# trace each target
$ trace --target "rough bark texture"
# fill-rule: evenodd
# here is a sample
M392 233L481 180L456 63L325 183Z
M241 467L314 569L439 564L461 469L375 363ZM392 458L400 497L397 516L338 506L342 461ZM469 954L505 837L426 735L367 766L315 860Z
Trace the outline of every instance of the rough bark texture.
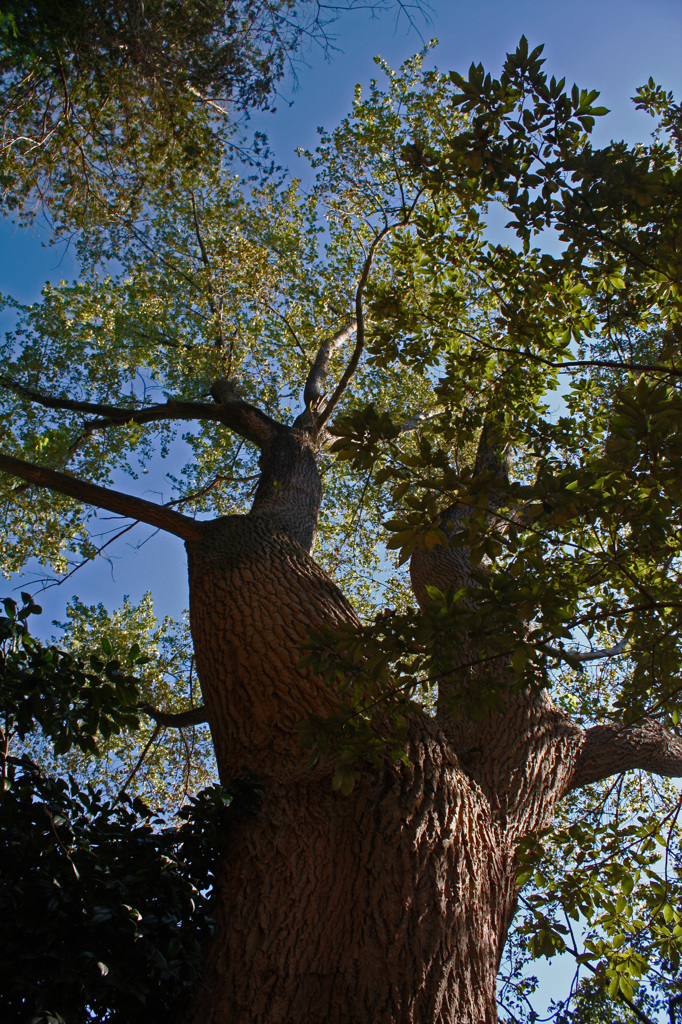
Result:
M334 795L327 776L295 777L269 786L261 813L236 830L226 858L219 899L219 928L209 956L204 989L186 1020L198 1024L273 1022L304 1024L316 1022L487 1022L495 1020L495 974L514 901L512 857L491 820L482 793L468 781L440 738L426 730L411 744L412 768L365 777L350 799Z
M583 735L543 696L515 695L504 714L492 715L483 726L455 726L447 714L411 718L408 767L367 770L348 799L332 792L328 770L305 771L296 725L312 713L325 714L334 708L338 697L308 671L297 669L301 643L312 627L356 620L352 608L302 547L313 534L319 490L302 493L310 483L310 452L294 435L263 446L263 483L251 514L202 525L200 538L188 541L192 626L198 668L221 773L225 781L245 765L263 777L265 797L260 814L237 825L223 866L218 899L218 930L207 959L205 985L183 1019L184 1024L377 1024L489 1024L496 1020L495 980L516 897L514 851L519 836L550 822L557 799L568 789ZM435 555L425 573L432 579L444 571Z
M309 673L298 670L299 645L311 627L355 618L340 592L277 522L262 514L221 520L203 527L201 540L188 542L192 624L198 668L220 767L225 780L245 765L262 775L265 792L263 808L255 818L241 820L232 838L221 878L217 935L209 954L205 984L184 1024L237 1024L387 1022L482 1024L495 1021L495 976L515 903L514 846L519 836L550 821L557 798L567 789L580 743L578 733L547 700L524 698L471 735L465 764L455 749L463 740L439 721L416 715L410 725L410 768L367 772L349 799L333 793L326 772L305 772L295 726L308 714L332 710L336 696Z
M575 788L603 779L630 769L642 769L662 776L675 777L682 775L682 738L672 734L657 722L646 720L631 726L612 724L598 725L586 730L583 734L579 760L571 784Z

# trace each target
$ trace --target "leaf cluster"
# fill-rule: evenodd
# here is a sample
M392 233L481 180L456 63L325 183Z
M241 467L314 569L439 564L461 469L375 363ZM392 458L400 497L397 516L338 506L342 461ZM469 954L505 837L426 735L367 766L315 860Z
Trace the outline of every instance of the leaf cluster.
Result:
M72 742L91 755L114 727L134 732L138 720L129 710L137 691L135 678L122 675L119 667L93 659L88 668L70 653L44 647L27 632L26 619L38 608L29 600L20 611L7 600L2 678L2 789L0 796L0 908L6 925L0 945L0 1011L6 1020L53 1022L163 1020L172 1005L198 981L202 940L211 932L210 893L215 879L214 872L229 829L231 815L257 811L259 785L247 775L225 788L215 785L198 793L179 811L177 825L170 827L165 816L124 791L111 798L91 784L46 773L24 754L10 754L12 736L40 730L44 743L66 751ZM139 649L130 651L132 666L140 662Z
M679 907L682 862L680 858L680 796L673 784L640 773L620 776L571 794L560 806L555 827L523 840L518 847L519 883L524 886L520 899L520 919L507 958L516 960L513 977L507 977L504 986L509 1002L519 1001L523 986L519 986L528 957L573 957L577 973L567 999L553 1003L555 1020L563 1022L571 1010L580 1019L590 1019L591 1006L597 1020L608 1014L609 999L615 1019L635 1020L637 1008L654 1020L661 1011L675 1015L668 1003L679 995L682 936Z

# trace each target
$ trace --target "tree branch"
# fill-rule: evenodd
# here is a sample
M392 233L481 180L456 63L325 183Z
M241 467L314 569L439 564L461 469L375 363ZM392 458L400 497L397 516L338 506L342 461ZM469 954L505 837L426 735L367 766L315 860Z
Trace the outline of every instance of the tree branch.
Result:
M298 418L297 422L313 414L321 399L323 382L326 375L330 358L357 330L357 320L352 320L342 328L332 337L326 340L320 345L315 359L309 372L304 389L304 400L305 412Z
M197 539L202 524L180 513L146 500L94 484L0 453L0 469L38 486L64 494L77 500L120 515L136 519L180 537L185 541Z
M94 403L69 399L57 399L37 391L3 374L0 374L0 385L29 400L46 408L57 410L63 410L89 413L93 415L104 416L112 418L135 414L138 410L128 410L106 404Z
M221 297L218 307L216 305L214 297L212 280L213 270L203 239L200 228L196 203L194 192L191 189L190 193L196 237L199 245L202 260L208 273L207 284L207 291L209 307L217 322L216 347L222 349L225 345L222 330L223 302Z
M204 419L223 422L223 412L215 406L207 403L176 401L172 399L163 404L133 409L98 403L53 397L34 390L4 375L0 375L0 384L33 402L49 409L65 411L81 412L100 417L85 424L88 430L100 429L132 422L141 424L174 419L190 420L195 419Z
M143 424L175 419L182 420L209 420L222 423L246 439L260 446L270 439L278 426L277 422L239 397L232 381L216 381L210 389L217 405L199 402L185 402L172 399L163 404L133 409L97 403L52 397L29 388L5 376L0 375L0 384L38 404L49 409L89 413L99 417L86 423L86 430L103 429L132 422Z
M549 645L539 645L539 649L545 653L565 661L570 664L578 662L583 663L617 656L623 653L627 642L625 638L612 648L598 649L582 652L553 647Z
M283 429L280 424L256 407L243 400L239 394L234 380L218 379L211 386L211 394L218 405L220 411L219 420L241 436L262 448L266 445Z
M682 777L682 738L670 732L654 720L648 719L640 724L627 727L615 725L598 725L586 730L575 771L570 787L572 789L598 781L631 769L640 769L659 775L670 777Z
M205 707L201 706L181 712L174 713L161 711L148 704L140 704L137 709L147 715L160 726L176 728L182 728L188 726L206 723L208 719Z
M474 479L486 473L507 483L510 465L510 449L505 436L504 427L504 417L494 412L486 416L479 439L474 468Z
M419 428L423 424L432 421L442 414L442 409L438 408L427 412L422 411L417 413L408 421L400 425L399 429L401 434L406 433Z
M372 241L368 254L365 260L356 291L355 300L356 326L356 344L350 360L335 390L326 406L316 421L316 425L318 432L329 419L345 390L357 367L364 348L365 332L365 325L363 305L363 297L371 269L375 253L377 248L385 236L398 225L392 224L383 228Z
M634 361L623 361L599 359L592 359L557 361L525 349L517 348L511 348L495 344L475 334L460 329L460 333L480 344L485 349L501 354L521 357L526 360L555 369L563 371L568 369L582 370L587 368L608 369L618 370L635 373L659 373L675 377L682 377L682 367L657 363L641 363Z

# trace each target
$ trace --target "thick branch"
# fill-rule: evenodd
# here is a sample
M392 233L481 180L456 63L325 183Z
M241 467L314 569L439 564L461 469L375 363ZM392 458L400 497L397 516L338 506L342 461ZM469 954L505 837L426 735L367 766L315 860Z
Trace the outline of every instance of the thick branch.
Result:
M140 410L127 410L106 404L94 403L69 399L58 399L37 391L5 375L0 374L0 385L29 400L46 408L57 410L64 410L89 413L93 415L104 416L112 418L126 415L131 415Z
M486 416L479 440L474 469L474 478L479 477L482 473L487 473L505 483L508 481L508 477L510 465L510 449L505 437L503 416L498 413Z
M463 586L471 586L473 581L469 548L465 546L450 547L445 545L438 545L431 550L417 546L410 559L410 572L412 589L421 608L425 607L431 602L426 587L433 586L443 592L449 588L456 590ZM486 491L490 522L494 522L494 512L505 504L505 489L508 483L509 461L509 450L500 416L493 413L486 418L480 435L471 484L476 485L482 477ZM475 509L459 500L441 512L439 527L447 538L451 538L464 529L463 522Z
M225 379L215 380L211 387L211 394L218 405L220 412L219 420L241 436L262 448L270 442L281 429L281 425L257 408L243 400L239 395L234 381Z
M117 514L144 522L178 536L185 540L195 539L199 536L200 524L176 511L143 499L84 481L4 454L0 454L0 469L31 483L69 496L77 500Z
M682 777L682 738L671 733L654 720L646 720L640 724L627 727L615 725L599 725L586 730L575 771L570 788L576 788L631 769L640 769L659 775L670 777Z
M85 424L87 431L91 431L121 425L132 422L143 424L173 420L211 420L219 422L225 422L221 411L214 406L207 403L193 402L179 402L172 399L165 403L133 410L124 408L110 407L113 412L101 414L101 418L89 421ZM58 400L54 400L53 408L69 408L65 405L56 405Z
M141 704L138 709L143 713L147 715L160 726L176 728L181 728L206 723L208 720L206 710L203 705L183 712L172 713L159 710L148 704Z
M315 410L321 398L323 381L327 371L330 358L357 330L357 321L353 320L342 328L331 338L324 341L320 346L307 378L304 390L304 404L306 411Z
M100 429L132 422L143 424L152 422L175 419L191 420L199 418L223 422L223 412L215 406L207 403L185 402L170 400L163 404L133 409L100 403L53 397L34 390L4 375L0 375L0 384L17 394L45 408L61 411L81 412L99 417L86 424L88 430Z
M223 421L243 436L257 444L261 450L260 466L261 474L251 510L251 515L266 515L277 522L308 551L312 553L316 534L321 495L321 486L314 450L307 432L278 423L241 399L234 381L222 379L212 384L211 393L223 410Z
M100 418L86 422L86 429L90 431L133 422L143 424L168 420L210 420L222 423L240 435L260 446L270 438L277 427L276 422L255 407L245 402L237 395L230 381L216 381L210 390L218 405L170 400L165 403L136 409L125 408L104 404L52 397L33 390L9 378L0 375L0 384L35 403L49 409L87 413Z

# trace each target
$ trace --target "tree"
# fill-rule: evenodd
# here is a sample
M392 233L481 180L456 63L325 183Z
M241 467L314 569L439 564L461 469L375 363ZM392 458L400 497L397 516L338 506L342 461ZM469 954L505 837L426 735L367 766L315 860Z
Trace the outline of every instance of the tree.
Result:
M7 0L0 15L0 111L4 128L0 145L0 183L6 208L29 222L39 209L48 212L58 232L68 233L88 223L134 218L149 189L176 164L220 160L225 149L245 150L240 121L255 109L267 109L279 82L311 44L332 49L331 27L341 14L360 8L380 12L394 9L412 24L422 8L418 0L357 0L321 5L310 0L202 0L201 4L174 0ZM267 159L266 139L256 132L245 149L254 162Z
M523 39L497 81L475 65L467 77L422 71L419 58L376 85L311 157L318 186L307 196L293 182L238 183L229 166L177 164L163 181L152 182L136 217L83 229L79 282L45 290L42 304L21 310L5 349L3 447L8 561L18 565L31 553L64 568L69 554L94 555L92 507L150 524L183 539L188 553L193 651L222 784L247 767L262 781L262 809L233 825L217 883L215 935L206 950L203 982L176 1018L190 1021L495 1021L497 972L524 880L525 944L537 956L571 948L610 996L634 1006L639 977L660 967L675 1002L681 939L676 794L655 778L682 776L682 739L679 734L681 476L679 107L651 81L637 98L659 121L652 145L591 147L597 95L548 78ZM143 469L155 443L168 452L186 423L193 460L177 480L178 497L165 507L113 488L113 473ZM485 211L492 202L507 210L516 236L494 243L486 238ZM386 584L390 607L379 598L390 550L411 572ZM545 398L561 384L566 414L552 417ZM581 919L588 931L581 949L569 931ZM647 772L630 790L623 772Z

